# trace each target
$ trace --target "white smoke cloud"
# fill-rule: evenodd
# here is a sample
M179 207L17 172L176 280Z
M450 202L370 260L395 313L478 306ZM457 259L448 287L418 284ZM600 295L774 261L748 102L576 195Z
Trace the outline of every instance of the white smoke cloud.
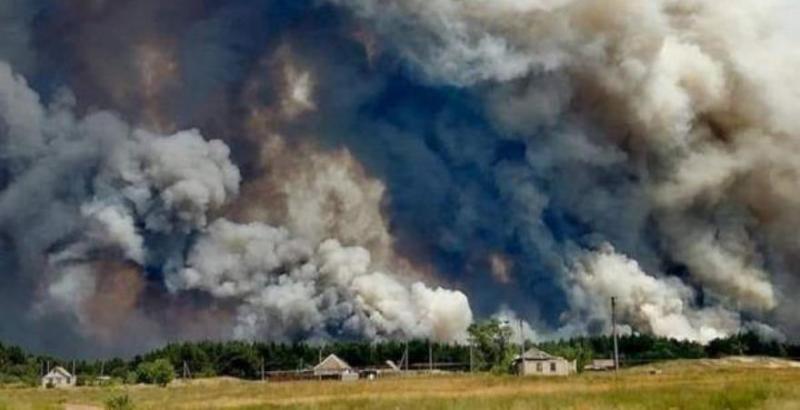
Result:
M698 341L703 343L735 333L741 327L738 314L720 307L700 308L693 305L694 291L675 277L655 277L643 272L637 262L616 252L608 243L600 249L580 256L568 278L569 295L575 323L602 323L606 331L610 328L610 312L609 299L616 296L620 315L620 323L632 326L635 330L649 332L656 335Z
M90 235L93 235L92 242L102 243L123 250L126 258L142 265L145 260L144 240L137 231L134 219L127 210L121 207L94 202L83 206L81 210L83 215L96 223L97 228L93 230L90 227Z
M56 280L48 285L47 291L49 299L38 305L38 310L56 309L60 309L70 313L81 312L83 302L92 296L95 292L96 284L94 274L88 266L82 265L67 265Z
M76 131L100 139L114 138L99 160L101 166L96 176L92 179L93 193L80 207L81 216L87 221L84 237L56 255L54 260L63 263L68 260L81 261L97 257L98 252L120 252L125 259L143 266L147 263L148 250L144 236L156 234L187 235L206 226L208 215L222 209L238 192L240 177L238 169L230 160L228 147L219 140L206 141L195 131L184 131L171 136L161 136L138 130L132 130L112 114L100 112L75 124Z
M523 319L515 312L507 306L502 306L500 310L493 315L494 318L500 321L503 325L508 326L511 331L511 339L512 343L520 343L520 341L531 342L537 343L542 341L551 337L553 335L547 334L542 334L537 330L536 326Z
M240 179L239 169L229 160L230 150L224 143L218 140L205 141L196 130L183 131L171 136L162 136L138 130L132 133L130 140L120 146L113 152L99 183L106 186L98 187L100 191L109 191L112 195L120 195L133 206L135 212L144 220L146 229L161 232L202 228L207 224L208 214L218 210L238 194Z
M319 339L338 336L340 332L369 337L433 337L439 340L462 339L473 318L465 294L440 288L432 289L420 283L406 283L399 278L386 273L371 270L370 252L363 248L342 246L337 240L327 240L315 247L304 241L291 238L287 231L261 223L237 224L221 219L211 224L190 252L186 268L171 275L167 280L173 290L201 290L239 303L239 317L236 335L242 338L265 337L284 340L302 336Z

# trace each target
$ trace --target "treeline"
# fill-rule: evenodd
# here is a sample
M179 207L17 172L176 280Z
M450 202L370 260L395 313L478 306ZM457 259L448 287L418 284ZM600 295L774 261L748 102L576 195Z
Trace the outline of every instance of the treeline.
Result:
M87 360L74 361L47 356L29 354L19 347L0 344L0 382L11 382L37 384L46 367L62 366L70 371L74 369L80 383L146 383L163 384L187 372L193 377L228 376L246 379L259 379L262 372L289 371L308 369L332 352L357 368L384 366L388 359L399 365L406 348L406 343L397 341L370 342L336 342L320 346L301 343L289 344L231 341L218 342L176 343L131 359ZM422 339L408 342L410 368L426 369L431 359L434 367L452 370L467 370L484 371L507 372L515 355L519 352L519 344L514 342L508 329L493 320L474 325L470 328L471 344L430 344ZM641 334L619 337L620 354L624 367L659 360L709 358L736 355L751 355L800 358L800 346L760 339L755 333L744 333L715 341L707 345ZM579 369L594 359L612 357L613 343L611 337L599 336L547 342L535 345L546 352L578 361Z

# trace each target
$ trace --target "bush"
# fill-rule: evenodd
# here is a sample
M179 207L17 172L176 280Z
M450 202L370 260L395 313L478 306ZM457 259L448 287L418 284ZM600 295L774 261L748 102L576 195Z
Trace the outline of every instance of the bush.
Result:
M123 379L123 383L126 384L136 384L138 381L138 375L136 371L130 371L126 373L124 378Z
M139 383L156 384L163 387L170 383L175 377L175 372L171 363L165 359L158 359L152 362L145 362L140 364L137 368L137 379Z
M116 396L109 399L105 402L105 408L108 410L131 410L135 408L133 402L127 394L126 395Z

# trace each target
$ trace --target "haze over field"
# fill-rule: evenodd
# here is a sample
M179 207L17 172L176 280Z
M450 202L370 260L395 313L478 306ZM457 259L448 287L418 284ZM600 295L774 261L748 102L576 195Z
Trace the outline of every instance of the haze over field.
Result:
M472 320L495 315L526 320L525 335L534 339L609 331L608 297L618 296L622 324L629 329L703 342L748 329L773 338L800 339L800 238L800 49L795 21L800 9L793 0L226 0L0 0L0 276L0 339L51 353L87 356L135 353L172 340L232 338L283 341L365 338L463 340Z

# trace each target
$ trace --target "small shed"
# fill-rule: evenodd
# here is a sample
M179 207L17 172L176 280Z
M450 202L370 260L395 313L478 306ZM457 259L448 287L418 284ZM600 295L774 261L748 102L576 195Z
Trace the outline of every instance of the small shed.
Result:
M570 361L562 357L554 356L535 348L531 348L521 357L518 356L515 360L515 364L517 372L522 375L557 376L566 376L577 372L576 361Z
M76 384L76 377L74 376L62 367L58 366L41 378L41 386L47 388L57 388L74 387Z
M586 371L609 371L615 369L615 364L613 359L595 359L590 363L582 368Z
M377 378L382 377L398 374L402 372L399 366L391 360L386 360L384 366L379 366L360 369L359 374L360 378L369 380L373 380Z
M352 367L342 359L334 354L331 354L313 368L314 377L315 376L322 379L339 379L344 381L348 381L358 379L358 373L354 371Z

